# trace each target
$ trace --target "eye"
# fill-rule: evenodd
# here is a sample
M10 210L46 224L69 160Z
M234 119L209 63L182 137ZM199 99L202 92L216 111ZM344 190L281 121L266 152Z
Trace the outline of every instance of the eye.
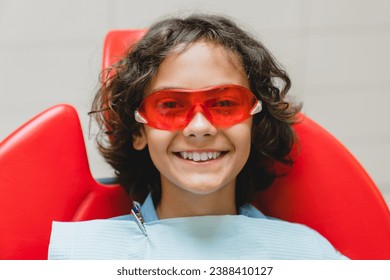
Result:
M232 98L224 98L222 99L215 99L210 102L211 107L220 108L227 108L235 106L239 105L238 104L236 100Z
M178 109L183 107L183 104L178 100L170 99L166 99L164 100L160 100L158 103L158 108L163 109Z
M177 102L171 101L170 102L166 102L161 105L162 107L166 108L170 108L170 109L179 107L180 106Z
M234 106L234 102L231 100L219 100L221 101L217 101L216 106L219 107L225 107Z

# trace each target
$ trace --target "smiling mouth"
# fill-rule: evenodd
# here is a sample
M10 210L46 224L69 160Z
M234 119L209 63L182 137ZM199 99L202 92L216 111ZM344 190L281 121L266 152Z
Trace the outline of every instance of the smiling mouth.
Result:
M218 158L227 153L225 152L191 152L183 151L185 152L181 152L175 153L177 156L183 159L198 162L203 162L217 159Z

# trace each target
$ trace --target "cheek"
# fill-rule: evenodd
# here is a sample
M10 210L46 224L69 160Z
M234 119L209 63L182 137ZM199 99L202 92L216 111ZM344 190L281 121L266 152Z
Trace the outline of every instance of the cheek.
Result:
M227 137L231 140L235 147L237 152L242 156L243 161L247 162L246 161L249 156L251 145L252 124L252 120L251 118L239 124L235 125L226 131L226 133Z
M240 149L240 152L243 158L244 163L246 163L246 162L249 157L251 146L251 130L247 131L246 130L244 135L244 133L240 134L241 135L238 146L238 149Z
M152 128L147 127L149 128L145 128L148 145L150 155L152 160L155 164L156 165L165 157L174 138L175 134L169 131L159 130Z
M236 139L236 141L242 144L242 145L249 146L248 149L250 149L251 140L252 128L252 118L250 118L232 127L231 135Z

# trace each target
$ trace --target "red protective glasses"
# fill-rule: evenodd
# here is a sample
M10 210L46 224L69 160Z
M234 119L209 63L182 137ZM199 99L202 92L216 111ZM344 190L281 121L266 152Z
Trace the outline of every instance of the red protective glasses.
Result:
M141 104L135 112L135 117L136 121L161 130L180 130L185 128L197 112L201 112L208 120L212 124L217 127L228 127L243 121L262 110L262 104L251 91L244 87L236 85L221 85L200 89L168 89L155 92L144 98Z

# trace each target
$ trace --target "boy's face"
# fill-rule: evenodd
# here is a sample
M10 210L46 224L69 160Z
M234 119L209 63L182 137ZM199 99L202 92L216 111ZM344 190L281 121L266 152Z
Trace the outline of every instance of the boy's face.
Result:
M151 158L161 175L162 189L163 195L169 192L206 195L221 192L235 192L236 177L247 161L250 151L252 118L226 128L217 128L211 124L202 112L197 112L189 123L184 129L177 131L161 130L145 125L141 136L134 139L134 148L139 150L148 145ZM183 52L168 55L145 90L145 96L160 89L172 88L199 89L219 85L232 84L250 88L238 57L233 53L226 51L223 47L201 41L193 44Z

